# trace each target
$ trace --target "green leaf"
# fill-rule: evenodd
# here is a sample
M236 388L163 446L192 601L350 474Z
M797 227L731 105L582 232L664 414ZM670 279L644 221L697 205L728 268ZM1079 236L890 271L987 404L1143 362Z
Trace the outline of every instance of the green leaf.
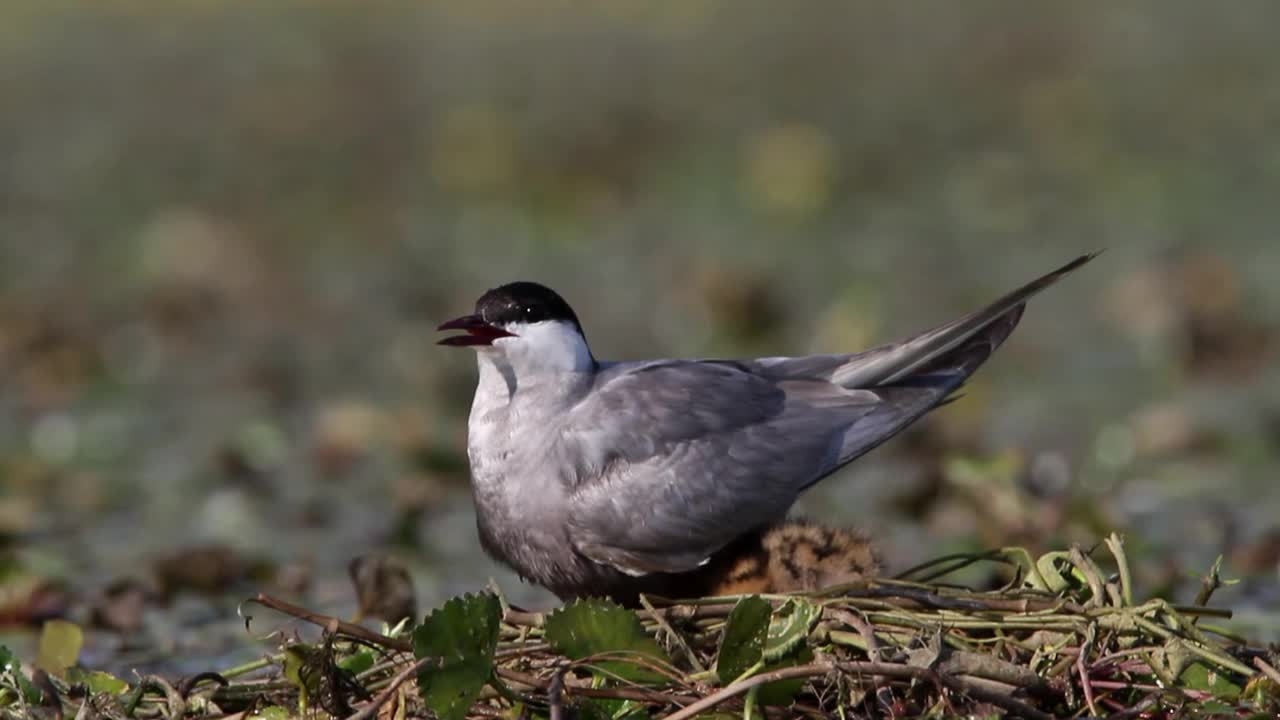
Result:
M284 654L283 671L286 679L292 682L299 689L299 710L305 712L312 698L316 693L318 689L315 685L316 673L307 671L315 662L315 649L303 644L292 644L285 647Z
M29 704L36 704L42 701L42 692L34 686L22 671L21 662L8 647L0 645L0 674L12 673L16 680L17 687L21 692L25 701Z
M498 598L490 593L468 594L451 600L432 613L411 633L416 658L439 658L441 665L419 672L419 692L430 709L442 720L463 720L492 675L494 656L499 635L502 611Z
M1214 670L1199 662L1193 662L1186 667L1178 677L1179 684L1184 688L1206 692L1222 700L1235 700L1240 696L1242 688L1230 680L1228 676L1218 671Z
M1235 715L1235 708L1231 705L1218 700L1209 699L1196 703L1192 710L1195 717L1212 717L1217 718Z
M296 716L287 709L280 706L272 705L260 709L255 713L248 717L264 720L290 720Z
M751 596L738 601L731 612L727 622L717 659L716 672L722 684L729 684L762 660L772 614L772 605L758 596Z
M637 615L607 600L587 599L573 602L552 613L545 619L544 634L548 642L559 652L575 660L579 660L606 653L624 653L648 657L658 664L670 665L669 658L655 640L645 632ZM603 660L591 663L607 674L638 682L657 682L664 679L661 674L644 666L622 660Z
M774 612L770 621L762 656L767 663L760 669L761 673L812 662L815 655L807 642L809 631L821 615L822 608L805 598L792 597ZM805 677L777 681L760 686L756 701L762 705L785 706L790 704L808 682Z
M115 695L122 694L130 688L128 683L108 673L100 671L88 671L78 668L71 668L67 674L67 680L72 683L84 684L92 694L104 693Z
M580 720L612 720L613 714L623 701L610 699L600 699L584 698L577 705L577 710Z
M1059 570L1059 561L1065 562L1069 561L1070 553L1063 551L1047 552L1036 560L1036 565L1041 577L1045 580L1046 586L1039 588L1055 594L1067 589L1072 586L1072 581ZM1036 577L1031 574L1031 578Z
M580 720L648 720L650 716L645 705L629 700L590 698L582 698L577 704ZM699 718L706 717L700 714Z
M64 620L50 620L43 625L37 654L36 667L58 677L63 677L67 669L75 665L83 644L83 633L78 625Z
M366 648L344 658L337 663L339 667L353 674L358 674L367 670L373 666L376 661L376 657L371 649Z
M773 682L762 685L757 696L757 700L761 705L788 706L810 680L806 678L793 678ZM779 660L765 665L760 672L765 673L784 668L811 663L814 659L814 654L811 648L806 644L800 646L790 654Z
M764 660L776 660L786 655L805 641L812 626L821 615L821 607L804 598L792 597L775 612L770 623L763 653Z

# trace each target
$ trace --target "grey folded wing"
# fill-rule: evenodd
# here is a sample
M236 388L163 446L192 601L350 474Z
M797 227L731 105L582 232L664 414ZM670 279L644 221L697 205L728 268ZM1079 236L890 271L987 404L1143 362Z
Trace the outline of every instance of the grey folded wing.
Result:
M993 353L1019 322L1026 300L1097 256L1090 253L1003 296L985 308L900 342L855 354L717 362L668 361L635 366L615 365L601 374L598 386L574 411L565 438L569 456L581 464L570 502L572 540L583 555L634 574L691 570L740 534L781 518L801 491L842 465L882 443L948 397Z
M870 390L844 388L823 380L803 379L774 380L754 372L747 363L675 361L646 365L607 375L588 400L575 408L564 438L582 464L570 501L570 536L580 553L631 574L690 571L742 533L782 518L804 488L887 438L946 397L959 380Z

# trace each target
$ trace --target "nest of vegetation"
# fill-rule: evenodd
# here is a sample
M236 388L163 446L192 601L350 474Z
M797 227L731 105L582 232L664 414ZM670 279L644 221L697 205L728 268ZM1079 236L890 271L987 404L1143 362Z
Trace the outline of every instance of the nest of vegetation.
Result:
M380 634L261 595L248 602L276 610L325 628L323 640L313 644L286 642L273 657L220 673L206 673L175 683L151 676L131 682L73 668L56 677L38 671L29 676L9 657L0 676L0 714L17 718L43 714L92 718L337 717L360 718L505 718L882 717L975 715L1038 718L1082 716L1140 717L1275 716L1280 710L1277 650L1257 647L1214 624L1231 613L1207 604L1219 583L1216 568L1205 578L1198 599L1185 607L1162 600L1134 601L1123 544L1114 536L1094 554L1077 548L1034 558L1016 547L982 555L945 557L890 580L872 580L802 595L724 597L679 602L647 597L638 611L600 600L581 600L544 614L513 610L493 591L453 599L414 626L403 625ZM982 561L1012 567L1011 581L1000 590L980 592L945 584L948 573Z

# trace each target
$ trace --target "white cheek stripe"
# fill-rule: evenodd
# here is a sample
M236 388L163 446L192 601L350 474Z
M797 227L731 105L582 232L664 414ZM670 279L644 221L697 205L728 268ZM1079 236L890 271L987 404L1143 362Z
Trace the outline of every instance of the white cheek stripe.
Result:
M560 321L545 321L526 325L510 325L504 328L517 336L508 338L498 338L492 345L504 353L519 377L525 370L547 369L565 371L584 371L594 366L594 359L584 338L572 324Z

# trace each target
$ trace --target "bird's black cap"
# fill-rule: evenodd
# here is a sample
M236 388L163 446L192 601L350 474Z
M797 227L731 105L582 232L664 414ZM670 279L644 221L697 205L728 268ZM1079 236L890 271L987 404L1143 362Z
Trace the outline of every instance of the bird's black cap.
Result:
M488 323L498 325L517 322L532 323L551 320L570 322L582 333L582 327L574 311L564 299L554 291L538 283L527 281L517 281L489 290L476 301L475 314Z

